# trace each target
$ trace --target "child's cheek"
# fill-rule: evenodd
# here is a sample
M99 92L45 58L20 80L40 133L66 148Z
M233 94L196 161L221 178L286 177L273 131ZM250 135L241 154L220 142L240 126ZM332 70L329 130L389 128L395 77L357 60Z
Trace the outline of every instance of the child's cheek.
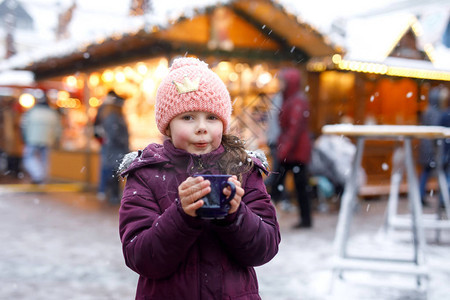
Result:
M221 145L222 137L222 131L220 131L216 133L216 138L214 140L214 145L215 147L219 147L220 143Z
M189 139L189 132L185 130L178 130L176 134L172 136L172 141L173 139L174 144L178 144L178 145L186 143Z
M189 140L190 136L190 135L189 131L185 130L180 130L179 135L179 139L183 140L181 141L185 141Z

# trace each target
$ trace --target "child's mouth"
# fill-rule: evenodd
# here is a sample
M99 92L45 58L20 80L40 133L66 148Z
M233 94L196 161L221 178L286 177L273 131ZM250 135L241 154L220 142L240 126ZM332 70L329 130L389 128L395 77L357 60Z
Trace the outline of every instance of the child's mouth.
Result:
M207 147L208 144L206 143L195 143L194 145L198 148L203 148Z

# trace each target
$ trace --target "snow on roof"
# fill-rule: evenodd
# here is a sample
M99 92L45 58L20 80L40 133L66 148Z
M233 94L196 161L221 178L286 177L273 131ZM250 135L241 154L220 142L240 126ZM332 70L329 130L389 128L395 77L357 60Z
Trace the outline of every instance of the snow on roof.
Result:
M9 70L7 71L0 72L0 86L6 86L10 85L21 86L30 86L34 84L34 75L33 73L29 71Z
M70 38L53 43L47 43L40 48L29 52L21 53L5 61L0 61L0 71L5 70L23 68L33 63L51 56L59 56L68 55L74 52L81 51L91 44L96 43L100 43L107 38L116 36L119 37L123 35L135 33L142 29L149 30L154 26L160 28L164 28L170 25L172 21L182 16L189 18L193 17L205 7L222 3L224 4L230 1L224 0L200 0L193 2L181 2L173 0L156 1L152 3L153 8L152 12L144 16L129 16L129 2L121 1L119 2L113 2L112 7L110 2L85 0L79 0L77 4L78 9L76 9L69 27ZM114 12L106 10L102 15L97 13L106 8L114 8ZM118 3L122 4L119 11L117 5Z
M167 27L171 20L175 20L182 16L189 18L195 16L197 10L201 11L202 8L221 3L226 3L229 1L218 0L178 1L170 0L163 1L152 1L152 11L144 16L129 16L129 1L121 1L121 9L117 11L117 6L113 13L106 13L102 14L94 13L94 10L90 13L82 9L76 9L72 20L69 27L71 38L84 43L111 36L134 32L145 26L152 26ZM96 12L101 11L107 4L102 1L96 1L97 5Z
M119 37L125 34L132 34L142 29L149 30L154 26L158 28L165 28L181 16L190 18L202 11L206 7L231 2L227 0L210 0L182 1L174 0L152 1L152 12L145 16L129 17L129 1L93 0L78 0L76 9L69 27L70 38L56 43L44 42L36 50L19 54L6 61L0 61L0 70L17 69L26 67L34 62L51 56L68 55L74 52L83 51L87 45L100 42L109 37ZM295 0L273 0L290 12L330 37L333 36L332 23L338 19L346 18L344 47L347 51L346 59L376 62L382 62L405 30L410 26L414 15L409 11L401 11L368 17L352 18L356 13L392 4L392 0L381 0L372 2L345 0L340 1L318 0L306 3ZM72 0L61 0L58 13L54 9L54 4L38 5L33 0L24 4L33 16L39 20L37 24L41 32L45 27L48 35L54 36L57 20L57 14L72 5ZM448 20L449 11L436 5L431 5L429 10L421 9L421 17L427 37L431 36L432 42L437 40L436 27L441 31L444 23ZM435 52L438 69L449 64L448 55L449 49L441 47ZM420 40L422 46L429 41L423 38ZM53 7L52 13L48 12Z
M22 68L30 64L34 61L57 55L67 55L73 52L82 50L87 45L101 41L108 37L133 33L143 28L149 29L154 26L161 28L167 27L171 21L183 16L190 18L206 7L231 2L227 0L208 0L186 1L172 0L152 1L152 12L144 17L129 17L129 1L95 0L79 0L68 29L70 33L70 39L55 43L44 43L35 51L28 53L22 53L5 62L0 62L0 70ZM354 0L343 0L338 3L327 0L318 0L306 3L300 3L296 0L278 0L273 3L278 3L294 14L302 17L305 21L323 32L328 32L332 22L337 16L348 15L374 6L389 2L391 0L380 0L373 4L355 5ZM54 32L57 25L57 15L72 5L73 0L60 0L57 10L55 12L55 3L50 3L51 0L39 0L39 3L34 0L23 4L37 20L39 31L46 31L48 36L55 36Z
M434 50L435 60L436 58L435 66L436 66L443 69L450 70L450 49L445 47L442 43L437 45L436 46Z
M381 63L396 66L425 69L436 69L450 71L450 50L441 44L442 36L450 17L450 1L444 5L441 1L438 5L431 3L429 4L425 3L419 7L409 10L402 10L393 12L389 12L372 16L363 16L351 18L347 20L345 30L346 34L344 47L347 51L345 58L347 60L362 61ZM417 39L417 46L420 50L424 50L428 49L432 57L433 63L407 59L395 59L388 56L405 32L412 27Z
M347 34L346 43L347 53L345 58L349 60L359 60L377 62L382 62L392 49L392 48L409 27L414 17L408 13L396 13L386 15L371 17L373 18L359 18L351 20L347 23L347 27L346 34Z
M333 22L339 19L346 19L358 13L364 12L396 2L397 0L360 1L348 0L335 1L325 0L305 1L291 0L279 0L278 2L284 6L289 11L299 16L306 22L312 25L322 32L329 33L331 30Z
M437 66L431 62L429 61L413 59L409 59L396 57L386 57L383 61L383 63L391 67L408 68L413 69L424 70L435 71L437 70L444 71L448 72L450 69L446 68L445 67L441 65Z

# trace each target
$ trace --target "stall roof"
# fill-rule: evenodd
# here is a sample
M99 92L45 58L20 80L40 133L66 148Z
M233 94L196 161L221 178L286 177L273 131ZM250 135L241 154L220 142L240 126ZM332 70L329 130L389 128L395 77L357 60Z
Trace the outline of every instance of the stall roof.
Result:
M392 51L399 41L405 34L408 30L413 29L417 41L421 26L416 17L408 13L396 13L369 18L350 20L347 31L347 53L344 57L349 60L358 60L378 62L382 62Z
M362 16L347 20L345 32L345 44L346 54L342 56L338 55L327 58L312 59L308 64L308 69L312 71L323 71L327 69L331 69L405 77L425 79L450 81L450 50L443 45L441 39L450 17L450 3L445 7L437 7L433 5L422 7L420 13L411 13L411 11L403 11L389 12L372 16ZM397 53L397 49L402 41L415 41L415 46L408 46L408 54Z
M209 49L204 42L194 40L199 29L198 24L201 18L208 19L218 5L211 5L196 7L182 13L172 13L173 19L162 19L160 15L150 15L145 17L132 17L132 22L128 23L125 30L82 43L76 41L57 43L51 50L36 52L24 59L20 57L14 57L5 63L0 64L0 69L24 69L34 72L37 79L41 79L110 65L160 55L173 54L173 55L189 53L199 55L206 55L211 54L224 57L244 57L248 59L285 60L291 59L297 62L305 62L311 57L331 55L342 52L340 48L334 45L324 36L315 29L284 9L280 4L270 0L236 0L232 1L212 1L227 7L237 16L255 29L263 48L240 46L238 42L233 49ZM173 34L177 27L184 29L182 34Z
M450 71L448 60L450 49L446 48L442 43L443 34L450 18L450 1L446 3L439 3L423 4L415 8L415 11L408 10L391 12L369 16L363 16L357 17L347 20L345 42L344 41L346 52L345 59L352 61L363 61L379 63L388 63L387 58L390 56L400 40L410 31L415 35L417 49L426 53L425 60L430 60L436 69Z
M328 55L343 51L338 47L332 45L331 41L317 30L292 13L287 11L283 6L272 1L234 1L233 7L243 12L252 20L267 27L286 39L288 45L302 49L311 57L318 57Z

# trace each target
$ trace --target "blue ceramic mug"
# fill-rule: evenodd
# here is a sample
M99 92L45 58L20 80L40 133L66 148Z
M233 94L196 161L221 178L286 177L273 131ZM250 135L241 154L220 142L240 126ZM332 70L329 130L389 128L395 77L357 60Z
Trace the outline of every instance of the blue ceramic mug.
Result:
M204 201L204 205L196 211L197 216L204 219L219 219L223 218L227 215L230 208L229 202L234 198L236 192L236 188L234 183L227 181L232 175L222 175L203 174L199 175L194 175L194 177L202 177L206 180L210 181L211 192L200 199ZM231 188L231 193L228 198L223 193L223 189L227 187Z

